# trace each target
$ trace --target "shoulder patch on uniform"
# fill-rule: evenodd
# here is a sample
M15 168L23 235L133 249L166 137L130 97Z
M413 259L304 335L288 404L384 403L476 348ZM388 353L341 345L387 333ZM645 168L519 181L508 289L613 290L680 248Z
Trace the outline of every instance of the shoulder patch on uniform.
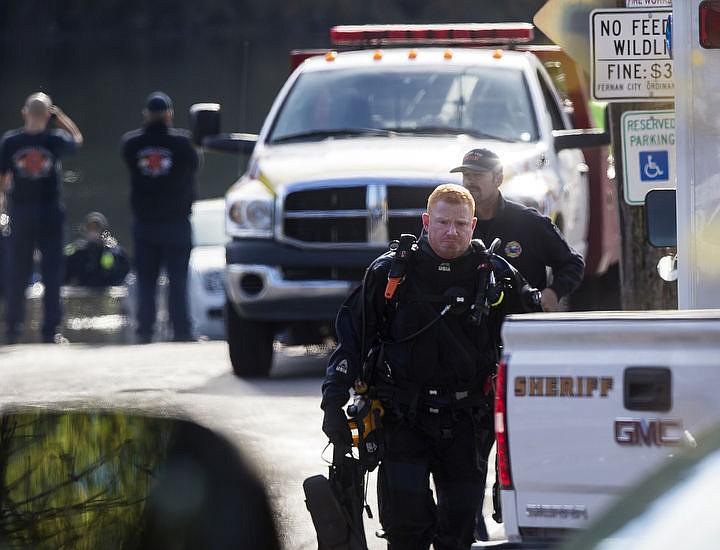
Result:
M504 250L506 257L511 258L515 258L519 257L522 253L522 247L520 243L516 241L509 241L506 245Z
M345 374L347 374L349 369L348 367L348 363L347 359L342 359L344 360L340 361L335 368L336 371Z

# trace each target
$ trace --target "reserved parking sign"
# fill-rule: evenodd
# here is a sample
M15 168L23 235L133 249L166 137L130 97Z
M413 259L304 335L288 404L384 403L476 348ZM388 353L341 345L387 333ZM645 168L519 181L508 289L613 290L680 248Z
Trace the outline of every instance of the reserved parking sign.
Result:
M633 205L642 205L647 192L654 188L675 188L675 110L665 110L663 111L626 111L621 118L621 131L624 173L624 198L627 203Z

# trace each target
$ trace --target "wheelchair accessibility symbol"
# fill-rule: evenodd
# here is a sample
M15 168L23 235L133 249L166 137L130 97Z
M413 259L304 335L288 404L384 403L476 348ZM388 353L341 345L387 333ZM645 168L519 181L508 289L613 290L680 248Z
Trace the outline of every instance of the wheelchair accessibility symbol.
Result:
M661 151L644 151L639 153L640 179L645 182L665 181L669 181L669 173L668 150Z

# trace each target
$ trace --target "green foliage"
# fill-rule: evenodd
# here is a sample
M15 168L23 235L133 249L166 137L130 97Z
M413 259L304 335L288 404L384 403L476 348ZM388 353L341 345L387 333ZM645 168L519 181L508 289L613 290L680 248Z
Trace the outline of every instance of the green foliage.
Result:
M170 438L170 422L162 419L116 413L50 413L42 411L5 415L0 422L0 541L21 547L60 549L64 548L85 549L119 547L123 541L133 547L137 546L142 517L153 476L167 451Z

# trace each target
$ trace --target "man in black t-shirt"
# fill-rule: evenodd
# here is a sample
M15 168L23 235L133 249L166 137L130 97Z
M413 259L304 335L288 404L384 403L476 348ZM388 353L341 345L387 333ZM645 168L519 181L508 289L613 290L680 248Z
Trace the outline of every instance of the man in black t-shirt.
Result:
M125 134L122 139L122 155L130 174L130 200L133 217L133 252L138 285L137 326L138 342L145 343L152 341L156 313L155 292L160 269L164 267L169 280L168 311L175 341L192 340L192 328L188 311L187 278L189 259L192 246L192 236L189 218L192 204L196 197L195 180L200 161L199 154L194 147L189 132L171 127L174 114L171 100L164 92L154 92L147 99L143 114L145 124L143 128Z
M63 245L64 209L61 202L61 157L73 153L83 142L83 137L75 123L56 106L47 94L38 91L28 97L21 111L25 121L25 127L7 132L0 142L0 190L7 192L10 229L7 239L6 262L6 343L15 343L22 332L25 309L25 290L32 270L34 249L39 249L42 257L41 274L45 289L43 298L44 314L41 330L43 343L57 342L62 320L59 292L64 273L63 258ZM51 119L55 121L56 129L47 129Z

